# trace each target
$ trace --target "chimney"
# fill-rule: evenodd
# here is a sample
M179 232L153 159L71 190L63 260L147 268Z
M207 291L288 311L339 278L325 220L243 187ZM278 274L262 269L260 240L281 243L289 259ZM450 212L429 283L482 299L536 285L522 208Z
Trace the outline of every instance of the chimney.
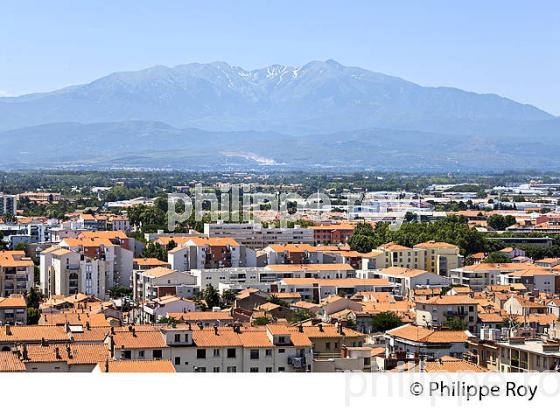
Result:
M72 358L72 351L70 345L67 345L66 348L66 350L68 358Z
M204 328L203 323L201 322L197 322L197 324L200 330L203 330Z
M303 326L304 325L300 323L298 327L299 332L302 333L304 332Z
M44 337L42 337L41 340L41 346L45 346L47 345L46 341Z
M106 359L104 366L104 369L107 374L109 371L109 359Z
M136 331L134 327L132 327L132 331L131 329L133 337L134 337L138 336L136 335Z
M213 326L215 335L218 335L218 327L219 326L215 325Z
M62 358L60 354L60 350L59 347L56 347L55 350L55 355L56 359L60 359Z
M111 334L114 335L115 335L115 330L114 326L111 326Z
M319 323L318 326L320 332L323 332L323 327L322 323Z
M23 360L28 360L29 356L28 358L28 352L27 345L25 344L23 344L22 351L22 356Z
M6 324L5 327L5 332L6 336L11 336L12 334L11 328L10 324Z
M90 322L88 321L86 321L86 329L89 330L91 329Z

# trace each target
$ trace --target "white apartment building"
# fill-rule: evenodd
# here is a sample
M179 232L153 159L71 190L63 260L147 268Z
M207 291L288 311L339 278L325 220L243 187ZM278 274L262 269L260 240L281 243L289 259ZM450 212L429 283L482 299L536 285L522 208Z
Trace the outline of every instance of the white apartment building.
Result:
M253 267L257 265L255 250L249 248L244 245L240 245L237 241L231 238L191 238L182 245L173 249L168 252L168 261L173 269L180 271L189 271L193 269L207 269L245 267Z
M167 295L175 295L181 297L192 297L196 288L196 278L192 275L185 272L179 272L173 269L162 267L156 267L145 271L139 270L134 271L133 276L133 296L135 300L150 300Z
M265 228L259 223L227 223L219 222L204 225L204 234L211 238L232 238L242 244L254 249L256 248L261 249L272 244L314 244L314 233L312 229L298 227L290 228Z

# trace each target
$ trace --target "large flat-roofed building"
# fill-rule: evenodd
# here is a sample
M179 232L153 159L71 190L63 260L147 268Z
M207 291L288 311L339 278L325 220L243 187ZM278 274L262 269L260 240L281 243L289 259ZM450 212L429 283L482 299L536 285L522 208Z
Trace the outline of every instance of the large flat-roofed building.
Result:
M259 223L218 223L204 224L204 234L211 238L232 238L240 243L249 247L262 249L271 244L314 244L314 233L312 229L299 227L289 228L265 228Z

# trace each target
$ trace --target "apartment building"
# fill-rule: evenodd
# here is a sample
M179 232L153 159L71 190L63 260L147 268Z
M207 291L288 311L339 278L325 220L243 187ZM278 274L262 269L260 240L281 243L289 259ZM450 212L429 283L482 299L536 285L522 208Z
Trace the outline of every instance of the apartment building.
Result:
M10 215L14 217L17 215L17 195L11 195L5 194L0 192L0 216L5 216Z
M15 325L13 324L24 325L27 323L27 304L25 299L23 295L12 294L8 297L0 297L0 324L8 324Z
M366 278L382 278L387 280L391 283L396 285L395 291L400 295L406 298L412 298L415 289L422 288L440 288L449 284L448 279L437 274L420 269L412 269L400 267L392 267L384 269L376 270L358 271L356 276Z
M522 337L514 337L504 341L499 341L495 344L498 350L497 356L498 360L498 371L506 373L560 371L560 344L556 341L532 340L527 340Z
M451 285L469 286L472 291L482 291L486 286L501 285L509 285L524 284L527 288L539 290L547 292L555 292L560 289L560 281L554 270L551 271L545 268L529 263L480 263L449 270L449 276Z
M385 333L386 349L386 357L402 354L407 358L412 358L420 356L424 356L430 359L437 359L445 356L449 356L461 358L467 350L467 340L473 335L467 331L435 330L413 325L407 324L391 330Z
M34 266L33 261L25 256L25 252L21 251L0 251L0 296L8 297L13 294L23 294L28 292L34 284Z
M232 238L241 244L254 249L261 249L272 244L314 244L314 234L312 229L299 227L289 228L265 228L259 223L227 223L220 222L204 225L204 234L211 238Z
M414 245L414 249L420 249L425 251L424 259L425 263L423 269L440 275L447 276L450 270L460 267L462 263L462 257L459 256L459 248L455 245L444 242L430 241Z
M310 228L313 232L314 244L336 244L347 243L349 239L352 235L356 226L355 224L345 223L339 224L327 224L323 225L311 226Z
M478 317L477 307L479 302L471 297L460 295L440 295L416 304L416 324L422 326L428 326L426 327L436 326L440 327L445 326L448 320L456 319L462 321L470 332L476 332Z
M151 269L134 271L132 287L133 291L133 296L135 300L149 300L168 295L174 295L180 297L184 297L188 298L193 296L196 285L196 278L185 272L179 272L176 270L163 267L157 267Z
M384 252L385 256L385 267L401 267L411 269L423 269L425 266L425 250L420 248L416 249L392 243L386 243L377 249Z
M173 269L180 271L189 271L193 269L212 269L238 267L253 267L257 265L256 256L256 252L252 249L240 244L235 240L231 238L196 238L191 238L182 245L173 249L168 252L168 261Z
M278 291L283 292L296 292L300 294L302 299L319 303L320 300L332 295L352 295L358 292L391 292L395 286L384 279L361 279L357 278L339 279L292 278L284 278L277 283Z
M44 250L40 255L40 284L42 293L48 297L56 295L72 295L78 293L83 293L101 298L105 298L107 289L107 283L108 267L107 261L101 258L85 256L82 253L65 248L55 246Z

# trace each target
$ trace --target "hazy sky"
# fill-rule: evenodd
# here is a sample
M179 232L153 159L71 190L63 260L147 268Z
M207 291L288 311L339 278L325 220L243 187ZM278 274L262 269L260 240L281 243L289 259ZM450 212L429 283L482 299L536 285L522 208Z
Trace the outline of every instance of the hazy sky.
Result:
M438 1L425 0L405 1L253 0L196 1L100 0L0 0L0 94L12 95L49 90L72 84L87 82L114 71L133 70L159 64L168 65L219 60L251 69L274 63L300 65L312 60L334 59L345 65L353 65L401 77L423 85L447 85L478 92L492 92L526 103L530 103L560 116L560 2L500 0Z

